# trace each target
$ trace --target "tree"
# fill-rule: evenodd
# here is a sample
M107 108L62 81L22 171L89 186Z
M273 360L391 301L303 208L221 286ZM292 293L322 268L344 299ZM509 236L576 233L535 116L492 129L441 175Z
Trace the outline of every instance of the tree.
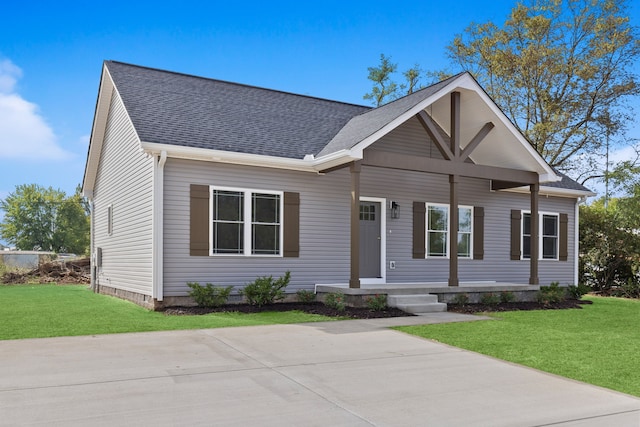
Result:
M376 107L380 106L405 94L410 94L420 88L419 82L423 72L418 64L407 70L402 73L405 83L399 84L395 82L391 79L394 74L397 70L397 64L391 62L391 58L381 54L380 57L380 64L376 67L368 67L368 79L375 82L371 92L364 95L362 99L372 100Z
M640 44L636 28L630 25L625 0L535 0L528 6L519 2L501 27L490 21L483 24L472 24L447 47L448 56L457 71L469 71L548 163L585 182L588 178L601 178L601 162L605 145L625 142L625 123L630 122L631 112L626 103L629 98L640 93L637 75L633 74L632 68L640 53ZM393 98L397 90L384 94L394 83L390 78L397 66L389 67L389 58L381 54L381 66L369 68L369 77L377 86L364 99L371 99L376 94L378 104ZM425 73L429 77L451 75L440 71Z
M624 136L625 125L631 113L624 108L628 98L639 93L637 77L631 70L640 53L640 45L636 29L630 25L625 2L621 0L538 0L529 6L519 3L513 8L510 16L501 28L490 22L468 26L463 35L457 35L448 49L448 54L453 63L472 73L493 99L550 164L569 172L579 170L597 163L607 137Z
M613 198L606 207L604 198L600 198L589 205L580 205L580 252L579 265L580 283L586 284L596 291L631 297L640 297L640 278L638 274L640 270L640 235L638 234L637 221L623 205L629 200L625 198Z
M78 188L74 195L67 197L64 192L50 187L46 188L35 184L24 184L16 186L15 192L9 194L4 200L0 200L0 207L5 213L3 221L0 225L0 236L21 250L41 250L57 252L85 253L89 244L89 234L90 230L89 215Z

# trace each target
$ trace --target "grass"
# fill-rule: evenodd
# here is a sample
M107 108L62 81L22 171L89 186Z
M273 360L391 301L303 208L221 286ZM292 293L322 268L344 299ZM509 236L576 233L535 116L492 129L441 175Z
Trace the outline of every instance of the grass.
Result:
M113 297L95 294L84 285L1 285L0 290L0 340L118 333L171 330L196 329L309 322L335 320L333 318L296 311L284 312L266 312L251 314L229 313L215 313L198 316L170 316L147 310L130 302Z
M490 321L402 327L396 329L412 334L570 378L634 395L640 397L640 326L640 301L614 298L588 297L594 304L585 305L583 309L507 312L491 315L497 321Z

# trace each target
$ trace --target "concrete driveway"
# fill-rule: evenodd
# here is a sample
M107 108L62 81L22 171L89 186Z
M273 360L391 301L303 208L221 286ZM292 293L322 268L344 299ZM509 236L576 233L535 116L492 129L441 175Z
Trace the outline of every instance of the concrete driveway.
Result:
M424 317L217 329L6 341L0 342L0 425L93 426L97 425L164 426L182 425L251 426L640 426L640 399L525 368L387 329L389 325L465 320L464 316L446 312Z

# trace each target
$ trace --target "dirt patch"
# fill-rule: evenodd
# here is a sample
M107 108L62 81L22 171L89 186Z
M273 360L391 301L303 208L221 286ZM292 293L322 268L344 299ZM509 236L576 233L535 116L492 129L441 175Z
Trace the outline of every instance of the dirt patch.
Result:
M6 272L0 279L0 283L9 284L40 283L47 283L86 284L90 283L90 258L82 258L80 259L65 261L56 261L44 263L32 270L24 272Z

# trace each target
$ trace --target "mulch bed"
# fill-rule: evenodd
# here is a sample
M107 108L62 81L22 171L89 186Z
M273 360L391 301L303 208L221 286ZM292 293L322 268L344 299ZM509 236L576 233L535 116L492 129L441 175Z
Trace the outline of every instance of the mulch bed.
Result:
M172 307L164 309L163 312L168 315L199 315L217 312L229 312L252 313L267 311L284 311L297 310L312 314L317 314L332 317L347 317L353 319L367 319L397 317L415 316L398 309L389 307L383 311L373 311L365 307L356 308L352 307L346 307L345 311L338 311L319 302L306 303L292 302L282 302L259 307L247 304L230 304L215 308L195 307ZM567 300L561 303L545 305L537 302L522 302L502 303L497 305L469 304L462 305L448 304L448 311L466 314L523 310L558 309L580 308L584 304L589 304L593 302L586 300Z
M373 311L365 307L346 307L344 311L339 311L327 306L320 302L303 303L295 302L282 302L259 307L247 304L230 304L215 308L197 307L170 307L163 310L165 314L172 315L199 315L217 312L229 312L252 313L267 311L286 311L297 310L312 314L317 314L332 317L346 317L354 319L367 319L412 316L414 315L395 308L388 307L385 311Z
M559 303L545 304L537 302L521 302L501 303L496 305L476 304L466 304L462 305L456 304L448 304L447 311L467 314L471 314L487 312L500 312L511 311L534 310L578 309L581 309L584 304L592 304L592 301L586 300L581 300L569 299Z

